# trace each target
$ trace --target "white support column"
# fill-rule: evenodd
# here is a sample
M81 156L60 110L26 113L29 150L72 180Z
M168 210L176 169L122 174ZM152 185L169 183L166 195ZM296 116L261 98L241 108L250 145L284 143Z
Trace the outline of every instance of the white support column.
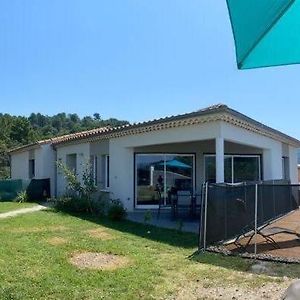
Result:
M263 180L276 180L283 179L282 168L282 148L280 144L278 142L278 145L273 145L273 147L268 149L264 149L263 152Z
M217 137L215 141L216 145L216 182L219 183L223 183L224 181L224 138L222 137Z
M298 175L297 158L297 149L291 146L289 146L289 176L292 184L298 184Z

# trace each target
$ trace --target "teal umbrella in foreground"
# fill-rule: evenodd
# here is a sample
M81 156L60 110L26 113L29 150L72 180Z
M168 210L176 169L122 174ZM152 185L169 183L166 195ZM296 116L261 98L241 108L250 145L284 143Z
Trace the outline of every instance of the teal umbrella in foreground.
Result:
M228 7L233 31L235 41L238 69L245 69L292 64L300 63L300 0L227 0Z

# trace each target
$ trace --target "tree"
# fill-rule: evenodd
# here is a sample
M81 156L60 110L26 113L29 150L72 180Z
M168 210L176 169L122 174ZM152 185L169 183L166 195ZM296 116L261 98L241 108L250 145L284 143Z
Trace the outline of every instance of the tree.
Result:
M28 144L39 140L81 131L104 126L110 124L113 126L117 126L129 123L126 121L120 121L116 119L102 120L99 113L95 113L93 117L87 116L81 118L75 113L66 115L68 114L63 112L52 116L44 115L40 113L31 113L28 118L21 116L15 116L0 113L0 178L6 178L9 174L9 158L7 150L19 146Z
M99 113L94 113L93 115L95 120L100 121L101 119L101 117Z

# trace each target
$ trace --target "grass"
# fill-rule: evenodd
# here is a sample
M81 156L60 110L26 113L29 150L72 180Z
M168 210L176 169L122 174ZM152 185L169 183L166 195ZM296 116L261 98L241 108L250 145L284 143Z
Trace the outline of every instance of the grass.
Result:
M10 202L0 202L0 213L4 213L6 212L20 209L25 208L33 207L34 206L38 204L34 203L30 203L24 202L26 203Z
M20 216L15 218L0 220L0 299L165 299L176 294L177 290L184 288L189 284L205 281L207 285L229 286L235 284L249 288L257 287L269 282L279 283L283 278L264 275L254 276L248 272L252 262L236 258L230 258L212 254L192 255L196 251L197 238L194 234L184 233L133 223L128 221L114 222L104 219L82 216L73 216L48 210ZM84 251L109 253L126 256L131 262L128 266L112 271L86 270L78 269L69 263L70 256L74 253ZM299 266L289 266L287 273L281 266L277 265L279 276L290 274L295 277L300 276ZM112 238L103 240L87 233L97 229L105 231ZM53 240L59 240L58 244L52 243Z

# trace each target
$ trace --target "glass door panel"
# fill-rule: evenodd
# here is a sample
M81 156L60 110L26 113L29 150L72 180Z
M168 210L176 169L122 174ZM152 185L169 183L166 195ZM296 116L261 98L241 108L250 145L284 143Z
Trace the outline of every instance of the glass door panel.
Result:
M166 169L165 183L166 197L166 203L169 204L171 195L177 193L177 191L188 191L193 193L193 179L194 165L193 156L189 155L166 155L166 159L165 163Z
M232 159L234 159L234 181L235 183L239 182L252 181L256 181L260 180L260 174L259 157L240 157L236 156Z
M177 191L188 191L193 192L194 186L194 155L174 154L136 154L136 205L142 207L140 206L159 205L158 190L159 190L164 204L169 204L172 193L177 193Z
M164 190L164 155L151 155L138 154L136 157L136 205L158 205L158 197L157 188Z
M232 166L232 156L225 156L224 161L224 179L226 183L231 183L233 182L233 178L231 177L233 177Z

